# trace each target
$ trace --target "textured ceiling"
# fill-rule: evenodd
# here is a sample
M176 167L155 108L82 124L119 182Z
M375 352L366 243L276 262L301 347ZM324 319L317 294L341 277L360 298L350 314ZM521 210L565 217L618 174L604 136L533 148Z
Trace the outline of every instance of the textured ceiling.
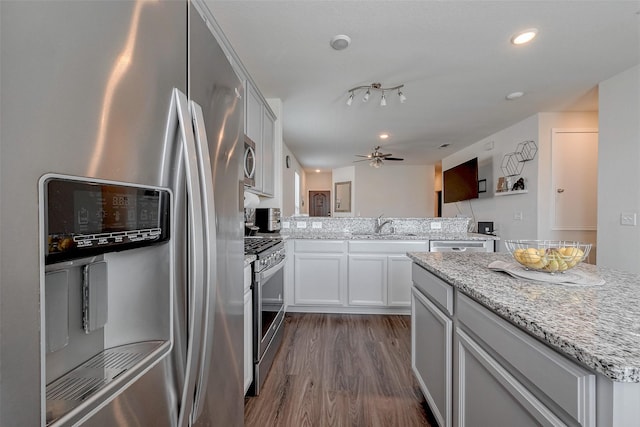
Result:
M640 62L640 1L588 1L574 0L552 1L370 1L243 1L207 0L208 5L239 57L266 98L280 98L283 103L283 140L306 169L325 169L353 165L354 155L370 153L375 145L381 145L383 151L406 159L404 164L429 164L540 111L597 111L597 84ZM405 85L406 103L401 104L396 93L388 94L388 105L382 108L375 92L368 103L362 103L360 94L349 107L346 103L349 88L379 82L386 86ZM539 30L539 36L527 46L513 46L509 40L514 33L533 26ZM328 43L337 34L348 34L353 41L345 51L334 51ZM526 96L514 101L505 101L505 95L514 91L524 91ZM381 132L389 132L390 138L383 142L377 138ZM451 144L446 149L437 148L442 144Z

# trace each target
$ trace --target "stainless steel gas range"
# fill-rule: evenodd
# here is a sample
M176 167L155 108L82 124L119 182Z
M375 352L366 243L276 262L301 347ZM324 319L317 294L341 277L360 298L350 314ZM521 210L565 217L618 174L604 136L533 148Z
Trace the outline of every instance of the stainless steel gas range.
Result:
M245 254L257 255L257 259L253 264L253 307L254 367L254 382L247 393L251 395L258 395L277 352L281 344L284 332L284 272L285 250L282 238L276 237L251 236L245 238Z

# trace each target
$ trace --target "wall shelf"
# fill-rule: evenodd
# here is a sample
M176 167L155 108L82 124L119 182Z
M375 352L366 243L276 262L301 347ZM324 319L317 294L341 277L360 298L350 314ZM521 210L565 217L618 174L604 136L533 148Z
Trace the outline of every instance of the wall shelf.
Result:
M520 194L524 194L528 193L528 190L514 190L512 191L496 192L495 191L494 196L503 196Z

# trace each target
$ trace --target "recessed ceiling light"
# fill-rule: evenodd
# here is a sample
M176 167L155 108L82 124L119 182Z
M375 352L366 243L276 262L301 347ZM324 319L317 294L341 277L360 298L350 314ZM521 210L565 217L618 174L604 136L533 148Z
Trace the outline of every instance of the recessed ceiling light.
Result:
M331 39L330 44L333 49L338 50L343 50L347 48L350 44L351 43L351 39L349 36L345 35L336 35Z
M508 100L514 100L519 98L523 96L524 94L524 92L518 91L510 93L504 97Z
M383 133L379 135L379 138L382 139L387 139L389 138L389 134L385 133Z
M532 28L523 31L515 35L511 39L511 43L515 45L520 45L528 43L536 37L538 31L536 28Z
M451 144L447 143L445 143L441 144L438 148L445 148L449 146Z

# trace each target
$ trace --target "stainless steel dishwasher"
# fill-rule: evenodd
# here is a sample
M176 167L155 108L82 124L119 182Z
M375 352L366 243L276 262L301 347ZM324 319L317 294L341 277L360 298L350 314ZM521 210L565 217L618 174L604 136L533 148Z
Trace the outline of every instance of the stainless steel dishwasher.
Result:
M466 241L452 240L434 240L429 242L429 248L430 252L494 252L494 240L470 240Z

